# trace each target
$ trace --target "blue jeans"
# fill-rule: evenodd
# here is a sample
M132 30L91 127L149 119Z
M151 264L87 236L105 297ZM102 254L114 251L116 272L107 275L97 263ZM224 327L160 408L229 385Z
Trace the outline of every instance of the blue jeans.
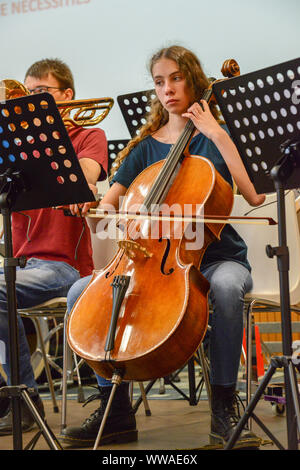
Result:
M222 261L209 266L209 267L202 269L202 273L210 283L210 292L209 296L213 312L211 316L210 323L211 329L209 333L210 377L211 384L216 385L230 386L236 384L240 360L243 334L243 316L244 296L252 287L252 279L250 273L244 266L239 263L231 261ZM78 280L69 291L67 300L68 306L68 312L70 312L75 302L92 277L90 276ZM96 374L98 385L103 386L111 385L111 382L101 377Z
M54 261L48 261L32 258L28 260L25 268L21 268L17 267L16 276L16 290L17 304L18 308L29 308L55 297L66 297L69 289L76 280L80 277L78 271L71 266L64 262ZM38 389L34 377L34 373L31 364L31 359L30 352L22 319L18 315L19 343L19 355L20 383L32 388ZM10 386L10 378L9 341L9 330L8 321L6 284L4 278L4 271L2 267L0 270L0 339L5 345L5 361L1 360L3 368L7 376L7 381Z
M244 266L239 263L231 261L221 261L201 270L203 274L210 283L210 289L209 298L212 308L212 313L209 321L211 328L209 332L210 382L213 385L218 385L229 386L236 385L241 354L243 333L243 317L244 295L252 289L252 278L250 273Z

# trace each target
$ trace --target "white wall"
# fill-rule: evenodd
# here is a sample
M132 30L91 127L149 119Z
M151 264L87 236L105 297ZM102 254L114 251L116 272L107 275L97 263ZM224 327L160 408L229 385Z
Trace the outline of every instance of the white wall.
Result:
M200 0L40 0L0 1L0 79L11 78L23 81L25 71L31 63L45 57L58 57L67 62L74 73L78 99L83 98L111 96L116 100L118 95L151 88L152 84L146 66L151 54L162 46L178 43L192 49L200 58L208 76L221 77L220 69L224 59L233 58L237 60L243 74L298 57L300 44L300 0L226 0L215 0L211 2ZM128 138L129 134L116 101L114 107L101 126L106 132L108 139Z

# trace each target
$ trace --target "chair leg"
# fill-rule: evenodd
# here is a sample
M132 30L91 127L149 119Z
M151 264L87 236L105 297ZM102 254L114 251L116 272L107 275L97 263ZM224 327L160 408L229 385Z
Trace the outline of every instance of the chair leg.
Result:
M199 351L199 356L201 367L202 372L206 388L208 401L210 410L211 410L211 390L210 383L208 366L204 351L203 343L201 343L201 344L198 351Z
M165 380L164 378L160 378L159 381L159 394L165 394Z
M71 356L72 358L71 350L69 347L66 336L66 329L67 315L65 315L64 322L63 345L63 363L62 386L62 391L61 389L62 397L62 401L61 424L61 430L65 429L67 425L66 424L67 402L67 382L68 376L72 375L73 371L72 370L72 365Z
M141 396L140 397L143 402L146 416L151 416L151 412L149 404L147 399L147 395L144 387L143 382L138 382L141 394ZM130 399L131 405L133 402L133 395L134 383L133 379L130 383L129 389Z
M73 362L74 362L78 380L78 402L81 403L85 402L84 393L81 382L80 371L79 371L82 360L78 363L76 354L72 352L68 344L66 333L66 328L68 317L66 313L64 320L63 347L63 365L62 380L61 389L62 401L61 424L61 431L67 427L66 419L67 411L67 381L73 377L74 371L73 366Z
M141 382L139 382L139 386L143 402L146 416L151 416L151 412L149 404L147 398L143 383Z
M246 405L248 405L251 399L252 368L252 328L253 324L252 317L252 304L249 304L247 311L245 335L246 335Z
M54 387L50 369L47 356L45 349L44 342L41 331L39 320L38 318L33 318L33 320L35 324L38 335L39 340L42 354L44 362L45 369L47 377L49 388L51 394L53 405L53 409L54 413L58 413L59 411L55 395Z
M252 330L253 322L252 311L255 301L252 301L249 305L247 309L246 316L246 327L245 331L246 337L246 405L247 407L251 399L252 391ZM248 423L250 429L252 429L252 418L249 418Z
M194 406L197 404L196 389L195 372L194 359L194 355L188 362L188 373L189 393L189 402L190 406Z
M78 399L77 397L78 403L84 403L85 399L84 397L84 393L82 385L80 373L79 369L79 365L76 354L74 353L73 352L73 356L78 383Z

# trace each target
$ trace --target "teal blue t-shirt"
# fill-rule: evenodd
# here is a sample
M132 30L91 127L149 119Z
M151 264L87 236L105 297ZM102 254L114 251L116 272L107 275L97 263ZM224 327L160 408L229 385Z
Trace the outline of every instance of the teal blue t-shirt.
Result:
M125 159L113 178L112 183L117 182L128 188L134 179L146 168L150 165L165 158L170 151L171 145L162 143L150 136L148 136L136 146ZM221 234L221 239L210 244L205 253L202 261L201 268L205 267L216 262L225 260L234 261L241 263L250 271L252 271L247 258L247 247L244 241L230 224L226 224ZM189 147L189 151L191 155L200 155L210 160L213 164L216 170L221 174L224 179L232 185L232 180L231 175L223 158L213 142L200 133L195 136L191 141Z

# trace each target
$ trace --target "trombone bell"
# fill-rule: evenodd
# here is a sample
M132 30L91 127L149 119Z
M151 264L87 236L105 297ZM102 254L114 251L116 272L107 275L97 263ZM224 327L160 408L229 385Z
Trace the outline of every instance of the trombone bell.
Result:
M66 127L75 126L89 127L99 124L108 114L114 103L114 99L106 97L108 98L100 98L80 100L60 101L56 102L56 104L61 113L62 119ZM25 96L30 95L29 90L21 83L15 80L10 79L0 80L0 101L4 101Z
M87 127L94 126L100 123L108 114L112 107L114 103L114 99L106 97L108 98L89 99L81 100L72 100L68 101L56 102L56 104L59 109L64 123L66 127L71 126L78 126Z
M9 79L5 79L7 80L1 80L0 83L0 101L4 101L29 95L29 92L25 86L21 83L15 80Z

